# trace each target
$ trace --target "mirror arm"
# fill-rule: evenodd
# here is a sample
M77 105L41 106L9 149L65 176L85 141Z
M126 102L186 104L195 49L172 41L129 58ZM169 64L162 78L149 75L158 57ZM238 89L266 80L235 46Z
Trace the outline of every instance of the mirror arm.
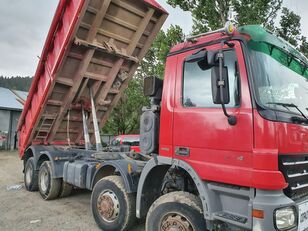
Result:
M223 49L224 43L223 41L221 45L222 49L221 49L218 54L219 66L219 73L220 79L218 84L219 86L220 91L220 95L221 103L224 114L228 119L228 123L231 125L235 125L237 122L236 116L228 114L225 106L223 98L224 98L223 92L223 88L225 85L225 83L222 77L223 75L223 58L224 60Z

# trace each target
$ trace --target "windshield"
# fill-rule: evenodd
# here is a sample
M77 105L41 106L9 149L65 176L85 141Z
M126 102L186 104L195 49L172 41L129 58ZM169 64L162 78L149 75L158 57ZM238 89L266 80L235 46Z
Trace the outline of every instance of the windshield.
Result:
M257 88L257 94L260 103L264 106L277 110L295 113L302 117L301 112L308 117L308 72L306 67L299 61L291 57L291 56L277 48L272 47L269 48L270 52L265 52L261 50L257 51L253 51L256 60L255 65L256 70L255 81Z

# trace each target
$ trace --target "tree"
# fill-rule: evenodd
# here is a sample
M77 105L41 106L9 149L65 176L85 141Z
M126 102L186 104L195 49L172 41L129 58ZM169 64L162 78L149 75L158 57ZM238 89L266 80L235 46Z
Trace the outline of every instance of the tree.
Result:
M282 10L282 15L280 21L280 27L276 29L276 34L284 39L294 46L297 47L299 46L299 43L301 39L301 25L300 20L301 22L301 17L288 9L285 6Z
M31 84L33 78L31 77L22 77L18 76L14 77L8 77L0 76L0 87L9 88L7 89L16 90L25 91L29 91Z
M182 29L177 25L171 25L166 32L162 30L159 32L150 49L141 65L139 72L146 74L144 77L149 76L157 76L163 78L166 59L171 47L178 43L183 41L185 36Z
M301 17L288 9L284 7L282 10L282 15L279 24L279 26L275 28L275 33L291 44L307 57L308 57L308 45L307 38L300 33L302 33L301 28Z
M271 30L294 46L305 55L307 56L308 45L307 38L301 35L301 25L300 23L301 17L288 9L284 7L281 12L282 14L279 24L279 28L275 27L274 23L277 18L277 14L281 9L283 0L166 0L170 5L174 7L178 6L185 11L191 11L194 23L193 28L193 34L196 34L205 32L223 27L228 18L228 12L232 12L235 16L238 25L256 24L260 24Z
M174 7L178 6L185 11L190 11L192 14L194 24L193 27L193 34L201 33L217 29L223 27L228 19L228 14L231 9L235 15L239 25L252 24L262 24L268 27L273 26L273 22L277 15L277 13L280 9L282 4L282 0L193 0L195 1L187 0L166 0L170 5Z
M303 36L302 35L301 42L300 48L299 48L302 53L308 58L308 45L307 38Z
M259 24L271 29L273 29L274 25L274 20L276 19L277 15L277 14L281 8L283 0L232 0L232 3L234 7L234 9L237 14L237 21L239 25Z
M148 99L144 97L142 89L143 85L143 79L140 78L140 76L135 76L130 82L128 87L125 91L117 106L113 110L109 119L105 125L102 133L109 134L121 134L138 133L139 129L139 123L141 112L142 107L148 104Z

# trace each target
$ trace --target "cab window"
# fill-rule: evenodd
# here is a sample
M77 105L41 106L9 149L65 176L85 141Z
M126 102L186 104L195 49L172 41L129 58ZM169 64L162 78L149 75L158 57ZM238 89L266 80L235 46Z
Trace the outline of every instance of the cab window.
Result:
M206 70L202 70L199 66L197 62L184 62L183 83L183 103L182 101L184 107L196 107L200 108L209 107L209 108L216 107L220 107L220 105L214 104L212 99L211 82L211 69ZM228 69L229 82L230 92L230 103L225 106L227 107L235 107L239 106L239 79L238 64L236 54L234 50L228 50L224 52L224 64Z

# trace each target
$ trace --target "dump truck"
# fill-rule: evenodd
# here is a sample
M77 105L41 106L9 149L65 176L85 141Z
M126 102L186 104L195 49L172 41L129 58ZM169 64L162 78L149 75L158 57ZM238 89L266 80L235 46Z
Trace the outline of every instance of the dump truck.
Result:
M102 148L99 131L103 126L167 17L168 13L153 0L61 0L52 23L25 106L19 121L19 152L24 164L24 180L27 191L38 191L44 200L49 200L68 196L74 187L92 191L90 204L93 216L98 226L103 230L129 230L137 219L145 219L146 231L199 231L204 230L303 231L308 229L308 80L308 59L282 39L260 26L249 25L236 28L229 22L221 29L190 37L170 50L166 62L164 80L150 76L144 79L144 94L150 98L150 106L143 107L140 122L140 154L128 150L107 151Z

